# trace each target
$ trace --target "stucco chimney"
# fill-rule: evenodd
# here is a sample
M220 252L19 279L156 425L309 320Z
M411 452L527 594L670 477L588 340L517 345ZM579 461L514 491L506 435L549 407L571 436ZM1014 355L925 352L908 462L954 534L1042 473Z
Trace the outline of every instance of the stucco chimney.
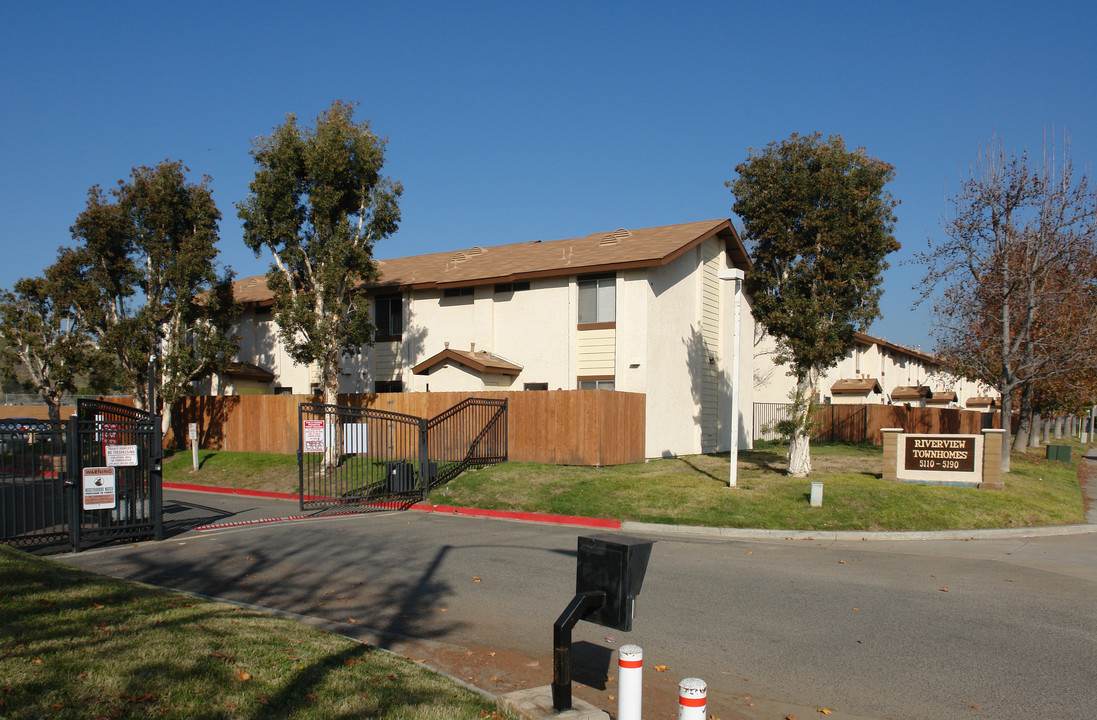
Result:
M473 343L470 343L470 352L475 352L475 342L471 342Z

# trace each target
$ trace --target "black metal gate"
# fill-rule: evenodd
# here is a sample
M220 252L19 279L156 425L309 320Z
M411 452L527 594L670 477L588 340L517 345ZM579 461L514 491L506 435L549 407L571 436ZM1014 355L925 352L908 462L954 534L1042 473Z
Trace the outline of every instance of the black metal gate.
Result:
M507 460L506 400L469 399L431 420L394 412L314 403L299 404L299 483L301 509L320 508L354 510L404 508L426 498L430 489L450 480L468 468L495 464Z
M67 422L29 421L14 423L0 421L0 542L42 552L78 551L90 546L116 540L163 539L160 418L138 409L100 401L78 400L77 412Z

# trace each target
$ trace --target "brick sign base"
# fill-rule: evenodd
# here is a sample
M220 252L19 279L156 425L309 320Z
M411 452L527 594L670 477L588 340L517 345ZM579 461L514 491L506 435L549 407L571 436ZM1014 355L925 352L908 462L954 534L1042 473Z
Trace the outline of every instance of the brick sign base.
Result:
M935 435L904 433L901 428L886 428L882 430L884 438L884 458L883 479L913 483L976 487L988 489L1002 489L1004 485L1001 476L1001 444L1004 440L1004 431L989 429L983 431L981 435Z

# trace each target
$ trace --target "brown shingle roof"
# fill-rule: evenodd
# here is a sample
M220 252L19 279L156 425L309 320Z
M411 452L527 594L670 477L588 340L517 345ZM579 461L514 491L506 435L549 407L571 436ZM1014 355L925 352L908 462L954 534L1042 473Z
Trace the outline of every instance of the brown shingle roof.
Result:
M975 407L986 408L997 407L997 399L990 397L970 397L966 402L966 407Z
M722 238L735 265L745 269L750 267L749 257L730 220L720 219L682 224L630 230L603 231L580 238L481 247L378 261L380 279L374 287L391 289L400 288L458 287L526 279L664 265L675 259L706 239L715 236ZM242 279L233 284L236 300L245 303L263 303L273 297L263 276Z
M896 387L891 393L892 400L916 400L930 397L932 394L930 387L918 385L919 386L908 386Z
M414 374L422 374L426 373L435 366L446 361L452 361L470 368L479 373L510 375L516 376L521 372L522 367L485 351L461 351L447 348L412 368Z
M957 401L957 394L954 392L933 392L931 396L926 401L930 403L949 403Z
M865 395L871 392L881 393L882 391L878 381L874 378L853 378L839 380L832 385L831 392L834 395Z
M273 382L276 376L270 371L257 365L251 363L240 361L235 361L227 364L223 373L225 376L255 380L263 382Z

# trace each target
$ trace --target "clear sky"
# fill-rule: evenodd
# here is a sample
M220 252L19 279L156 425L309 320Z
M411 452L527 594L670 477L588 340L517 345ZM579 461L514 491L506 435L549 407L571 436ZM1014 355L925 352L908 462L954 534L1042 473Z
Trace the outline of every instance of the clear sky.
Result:
M245 197L255 169L249 154L252 138L269 132L291 112L309 123L336 98L359 102L358 116L389 140L386 173L405 184L400 231L376 247L380 258L594 233L731 216L732 197L724 185L750 151L796 132L834 134L897 167L889 189L900 202L896 233L904 249L890 258L880 319L869 331L897 343L933 349L927 313L911 311L921 270L907 261L940 231L940 217L979 148L996 132L1010 151L1039 150L1046 131L1070 131L1076 164L1091 170L1097 157L1097 3L661 2L402 2L286 3L30 2L7 0L0 25L0 246L0 288L40 272L71 239L69 229L93 184L110 187L136 166L182 159L196 180L208 174L221 212L221 258L241 276L264 274L270 261L244 249L234 204Z

